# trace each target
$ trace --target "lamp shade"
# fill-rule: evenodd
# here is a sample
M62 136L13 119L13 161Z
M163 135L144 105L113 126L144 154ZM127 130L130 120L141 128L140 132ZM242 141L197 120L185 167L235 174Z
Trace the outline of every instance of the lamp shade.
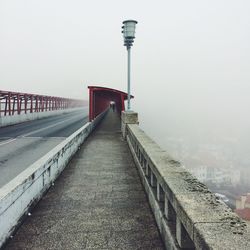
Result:
M123 27L122 25L123 30L123 34L125 39L128 38L134 38L135 36L135 27L137 23L137 21L133 20L125 20L127 21L123 21Z

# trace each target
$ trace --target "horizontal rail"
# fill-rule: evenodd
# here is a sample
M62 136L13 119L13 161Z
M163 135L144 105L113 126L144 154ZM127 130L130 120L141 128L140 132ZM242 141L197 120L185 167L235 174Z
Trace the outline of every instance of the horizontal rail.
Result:
M187 170L182 167L180 163L174 160L141 130L137 124L126 124L126 138L139 171L142 182L148 195L149 202L153 211L160 232L167 249L250 249L250 230L248 225L244 222L227 206L216 198L214 194L209 191L207 187L190 174Z
M10 116L30 113L41 112L51 111L79 107L86 106L88 105L87 101L80 100L60 97L41 95L32 94L7 91L0 90L0 116Z

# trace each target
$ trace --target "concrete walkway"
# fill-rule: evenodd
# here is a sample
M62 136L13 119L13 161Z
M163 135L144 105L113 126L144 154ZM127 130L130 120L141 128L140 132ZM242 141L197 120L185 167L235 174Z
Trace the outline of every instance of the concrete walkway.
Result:
M146 250L155 249L164 249L152 214L150 209L133 160L126 142L122 140L120 129L120 119L115 113L109 112L105 119L83 145L54 185L38 204L7 246L6 249L81 249L142 249Z

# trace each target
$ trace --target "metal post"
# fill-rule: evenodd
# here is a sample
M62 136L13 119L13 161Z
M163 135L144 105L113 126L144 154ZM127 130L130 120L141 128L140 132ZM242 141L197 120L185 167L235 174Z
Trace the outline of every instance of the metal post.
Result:
M127 108L129 112L131 110L130 101L130 67L131 53L131 49L128 45L127 49L128 53L128 77L127 75L128 79L128 97Z

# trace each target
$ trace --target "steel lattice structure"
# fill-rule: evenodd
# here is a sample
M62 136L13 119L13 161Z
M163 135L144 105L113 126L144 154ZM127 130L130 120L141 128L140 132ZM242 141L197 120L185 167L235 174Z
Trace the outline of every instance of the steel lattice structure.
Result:
M0 90L0 116L8 116L24 114L28 113L41 112L51 111L77 107L87 106L87 102L83 100L79 100L67 98L51 96L33 94L7 91Z

